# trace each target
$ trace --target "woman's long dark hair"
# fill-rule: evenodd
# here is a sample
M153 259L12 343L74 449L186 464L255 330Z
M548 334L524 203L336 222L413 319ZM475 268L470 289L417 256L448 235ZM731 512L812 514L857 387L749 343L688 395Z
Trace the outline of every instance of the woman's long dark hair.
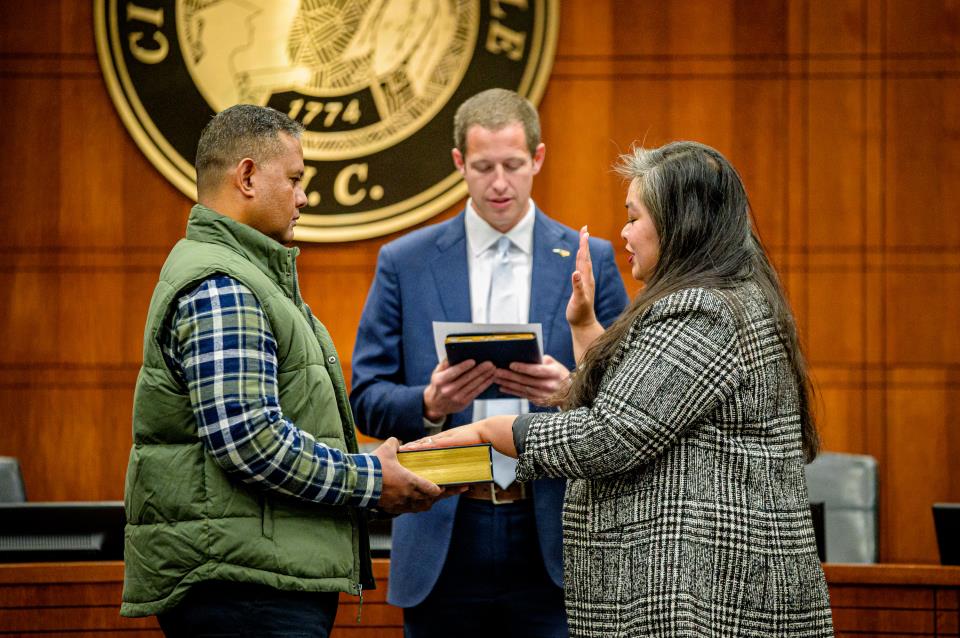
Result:
M590 406L596 397L606 366L638 317L659 299L685 288L728 288L752 281L759 287L770 306L798 386L801 422L802 449L810 462L819 452L819 438L810 407L813 391L792 313L778 277L753 229L748 198L739 175L732 165L716 150L696 142L675 142L655 149L636 148L621 157L615 169L621 176L637 184L640 199L650 213L659 236L659 260L644 288L611 327L586 351L571 384L561 398L564 408Z

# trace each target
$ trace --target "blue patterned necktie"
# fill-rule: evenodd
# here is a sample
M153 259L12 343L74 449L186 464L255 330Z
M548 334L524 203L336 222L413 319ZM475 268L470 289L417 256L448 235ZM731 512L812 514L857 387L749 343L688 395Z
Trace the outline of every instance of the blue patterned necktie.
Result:
M496 251L491 276L490 290L488 295L487 314L488 323L517 323L519 319L517 295L515 290L513 269L510 259L511 240L505 236L501 236L495 246ZM505 488L515 481L517 461L493 450L493 468L494 482L502 488ZM501 414L520 414L520 399L494 399L485 401L487 417Z

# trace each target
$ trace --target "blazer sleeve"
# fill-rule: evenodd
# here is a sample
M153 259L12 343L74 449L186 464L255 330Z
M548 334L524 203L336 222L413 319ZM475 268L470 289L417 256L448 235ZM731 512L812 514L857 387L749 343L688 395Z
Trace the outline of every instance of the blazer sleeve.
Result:
M424 385L409 386L404 383L402 330L403 326L403 311L399 276L389 252L381 248L374 279L361 315L352 360L352 384L350 402L358 428L364 433L379 439L385 439L394 436L403 441L411 441L424 436L423 421L423 397Z
M621 314L629 301L620 272L615 262L612 245L608 241L590 238L591 259L594 265L596 288L594 304L595 313L600 324L605 328L609 327Z
M564 412L531 415L523 452L519 459L518 478L525 480L545 476L579 478L605 477L628 472L657 458L677 442L691 426L711 413L733 394L739 383L736 330L733 317L720 300L706 290L692 289L673 294L657 302L631 329L622 358L612 371L608 371L593 405Z

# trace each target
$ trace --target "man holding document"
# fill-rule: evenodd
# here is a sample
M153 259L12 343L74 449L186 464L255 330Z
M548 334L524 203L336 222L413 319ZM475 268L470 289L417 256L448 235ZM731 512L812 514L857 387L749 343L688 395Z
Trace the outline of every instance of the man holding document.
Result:
M570 331L564 315L579 240L577 232L550 219L530 199L531 186L546 156L537 114L528 101L510 90L490 89L470 98L456 111L453 162L466 181L470 197L465 210L453 220L418 230L383 247L361 319L353 359L353 388L350 399L360 430L379 439L394 436L407 441L496 414L548 410L547 401L566 381L574 362ZM563 606L560 514L564 481L542 480L525 486L514 482L514 461L498 455L494 462L494 484L475 485L459 497L443 500L427 513L401 516L394 521L388 601L405 609L405 630L408 637L460 635L499 635L550 636L567 635ZM485 324L539 324L543 357L539 363L512 363L506 368L470 359L452 365L437 358L433 322ZM626 305L627 297L608 242L590 238L596 282L595 313L604 326L613 321ZM495 384L506 399L475 400ZM473 326L469 332L495 332L495 326Z

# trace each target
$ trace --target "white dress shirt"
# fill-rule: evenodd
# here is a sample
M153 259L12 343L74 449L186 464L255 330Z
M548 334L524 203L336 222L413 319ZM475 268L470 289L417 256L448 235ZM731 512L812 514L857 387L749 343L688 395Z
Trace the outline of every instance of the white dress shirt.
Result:
M491 226L476 213L472 206L472 201L467 200L465 214L465 228L471 304L471 322L478 323L487 323L487 306L494 260L496 255L495 244L503 234ZM533 232L535 216L535 204L531 198L527 211L518 223L505 234L513 244L510 254L513 269L516 299L517 298L516 323L526 323L528 319L532 276ZM514 399L502 400L474 400L472 420L476 421L486 417L490 413L504 413L498 410L488 410L490 403L499 402L502 407L508 400L515 409L511 413L522 414L529 412L529 402L524 399ZM434 422L424 418L424 424L427 434L433 434L440 431L445 420Z
M478 215L472 206L472 201L468 200L466 207L465 220L470 284L471 320L476 323L486 323L488 315L487 305L489 297L492 271L496 253L495 245L503 234L491 226ZM527 211L517 224L505 234L511 241L512 245L509 255L514 278L514 292L517 302L514 323L524 323L528 322L531 291L534 219L535 203L530 199ZM520 414L529 412L529 401L518 399L475 400L472 420L477 421L489 415L507 413Z

